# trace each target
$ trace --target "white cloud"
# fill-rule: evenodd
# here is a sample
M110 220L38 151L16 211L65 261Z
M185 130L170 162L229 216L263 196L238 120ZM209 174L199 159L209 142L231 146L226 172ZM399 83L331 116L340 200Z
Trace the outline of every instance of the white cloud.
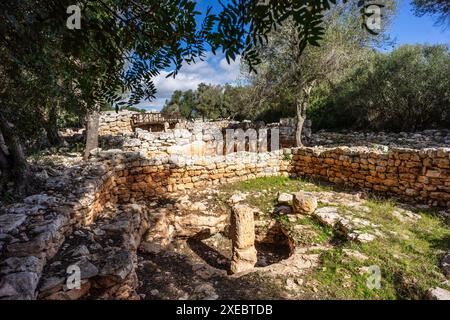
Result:
M167 71L163 71L153 80L157 89L156 99L150 102L145 101L136 106L141 107L148 106L152 108L163 106L166 99L170 99L170 98L174 90L180 90L185 91L190 89L195 90L200 83L215 84L235 83L240 78L240 57L235 61L231 61L229 65L223 55L213 56L210 52L204 61L198 61L194 64L184 64L175 78L171 77L167 78L165 77L171 72Z

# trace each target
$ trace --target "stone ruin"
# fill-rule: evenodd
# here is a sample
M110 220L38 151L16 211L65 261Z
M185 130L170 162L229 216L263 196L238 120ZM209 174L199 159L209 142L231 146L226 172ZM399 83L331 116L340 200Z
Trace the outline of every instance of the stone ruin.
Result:
M234 204L231 215L227 212L207 212L201 204L190 203L182 196L186 191L198 188L212 188L216 185L270 176L311 177L352 187L370 190L436 206L450 207L450 148L430 148L426 149L392 148L388 151L364 147L317 147L285 148L256 153L245 151L219 155L207 147L208 133L212 125L203 123L158 133L140 131L120 133L118 141L120 148L108 149L109 140L104 141L105 148L94 150L88 163L69 167L63 176L49 177L44 192L26 198L23 202L2 209L0 215L0 299L79 299L87 296L100 299L136 299L137 276L136 272L138 248L152 252L176 239L194 237L205 232L209 235L225 231L229 226L233 247L231 271L237 273L249 271L256 263L255 239L271 238L270 234L256 235L252 209ZM291 202L294 210L303 214L314 214L323 221L346 231L349 238L369 242L371 236L357 231L367 227L364 222L347 218L325 208L316 209L317 203L300 192L279 201ZM81 268L81 286L71 290L66 284L67 268L74 265ZM102 125L103 134L126 130L126 117L118 116L122 125ZM292 251L290 259L300 266L312 263L297 251ZM171 205L163 209L157 207L158 201L173 201ZM270 268L292 268L292 264L281 264ZM279 235L282 231L268 228Z

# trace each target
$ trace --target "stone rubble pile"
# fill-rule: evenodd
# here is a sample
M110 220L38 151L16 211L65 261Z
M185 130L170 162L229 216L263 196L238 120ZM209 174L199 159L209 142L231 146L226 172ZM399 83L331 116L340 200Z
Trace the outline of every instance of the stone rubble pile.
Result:
M303 148L293 149L292 173L298 176L305 176L327 180L333 183L382 192L395 195L404 198L414 198L418 200L427 201L430 205L450 206L450 148L426 149L417 150L409 149L391 149L387 153L367 148L359 147L352 148L344 147L337 148Z

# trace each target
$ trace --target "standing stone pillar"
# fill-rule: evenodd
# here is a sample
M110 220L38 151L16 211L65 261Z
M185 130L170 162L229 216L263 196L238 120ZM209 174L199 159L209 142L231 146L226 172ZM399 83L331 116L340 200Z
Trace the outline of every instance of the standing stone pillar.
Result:
M231 271L233 274L253 269L257 261L257 252L255 248L255 227L253 210L249 207L245 205L236 205L232 208L231 223L232 255L231 266Z

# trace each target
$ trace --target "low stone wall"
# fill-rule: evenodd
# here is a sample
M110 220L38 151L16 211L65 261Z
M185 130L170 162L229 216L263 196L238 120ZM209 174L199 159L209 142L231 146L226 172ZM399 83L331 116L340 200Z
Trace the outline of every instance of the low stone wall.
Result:
M108 197L117 197L117 201L122 202L136 201L149 197L162 196L168 193L201 187L246 180L261 177L278 175L283 174L288 176L288 168L289 160L282 160L282 151L277 151L258 154L245 152L213 157L197 157L163 156L150 159L142 157L139 153L125 153L119 154L115 151L104 151L97 154L101 162L100 167L104 168L105 172L104 179L108 185Z
M334 183L363 188L392 194L416 200L427 202L432 205L437 205L450 207L450 148L424 149L420 150L406 149L392 149L386 153L365 148L336 148L332 149L316 148L301 148L293 150L293 159L291 171L293 174L324 179Z

